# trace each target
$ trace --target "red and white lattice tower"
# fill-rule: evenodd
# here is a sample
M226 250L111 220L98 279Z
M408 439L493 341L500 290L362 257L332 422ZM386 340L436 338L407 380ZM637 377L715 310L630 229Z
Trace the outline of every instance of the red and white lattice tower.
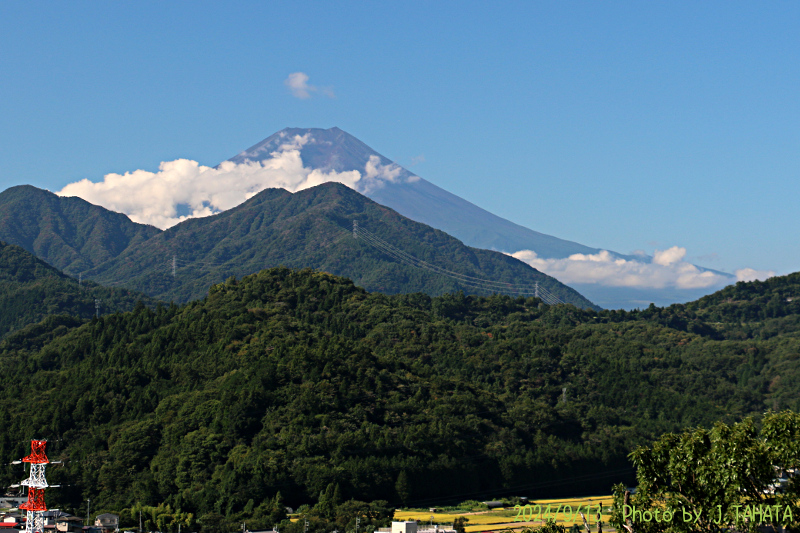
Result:
M44 498L45 489L48 485L45 476L45 468L49 461L45 453L46 440L31 440L32 453L21 460L25 463L30 463L30 477L19 484L28 487L28 501L18 507L27 511L26 528L25 533L43 533L43 512L47 510Z

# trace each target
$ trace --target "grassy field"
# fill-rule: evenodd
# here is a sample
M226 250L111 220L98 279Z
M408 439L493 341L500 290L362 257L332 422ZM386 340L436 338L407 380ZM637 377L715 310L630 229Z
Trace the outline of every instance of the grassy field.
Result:
M596 511L598 504L603 508L601 519L604 531L610 531L608 524L610 506L612 502L611 495L577 498L568 498L531 501L529 510L525 510L524 515L521 508L503 508L480 512L431 512L427 509L396 510L394 517L395 521L416 520L422 525L430 522L432 514L434 524L450 525L456 517L463 516L469 520L466 529L467 533L488 531L517 530L528 527L539 527L546 522L548 509L551 517L558 523L570 527L577 523L583 530L583 523L578 512L579 506L589 522L592 531L596 531ZM590 515L586 510L590 505L592 509Z

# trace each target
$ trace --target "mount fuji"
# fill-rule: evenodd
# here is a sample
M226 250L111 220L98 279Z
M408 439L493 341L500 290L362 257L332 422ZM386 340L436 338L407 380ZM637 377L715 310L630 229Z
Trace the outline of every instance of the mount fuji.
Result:
M495 215L419 177L380 154L353 136L336 127L328 129L310 128L286 128L230 159L233 163L265 162L273 158L273 154L287 148L299 148L304 166L323 172L345 173L354 171L369 174L372 167L379 181L356 183L354 188L377 203L384 205L411 219L441 230L457 238L469 246L511 253L525 249L535 250L541 258L563 258L576 253L595 254L601 250L531 230ZM383 169L384 177L378 174Z
M537 260L553 260L588 259L579 265L584 268L592 268L590 261L600 258L608 263L621 262L634 268L644 268L653 263L664 264L649 256L633 256L600 249L535 231L493 214L425 180L393 162L343 130L334 127L329 129L311 128L286 128L231 158L230 162L238 164L266 164L279 154L289 150L298 150L304 167L312 169L321 176L333 176L378 203L391 208L404 216L448 233L470 246L513 254L530 251ZM662 287L614 286L593 281L579 282L564 280L571 286L599 305L608 308L624 308L645 307L651 302L664 305L696 299L717 290L720 284L683 288L666 285ZM682 263L694 275L711 275L727 284L736 280L729 274Z

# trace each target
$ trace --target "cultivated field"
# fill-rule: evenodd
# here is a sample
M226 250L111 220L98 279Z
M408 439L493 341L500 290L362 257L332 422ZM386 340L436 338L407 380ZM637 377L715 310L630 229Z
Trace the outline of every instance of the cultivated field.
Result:
M469 521L466 527L467 533L487 531L518 530L528 527L539 527L546 522L548 507L551 516L557 523L570 527L577 523L583 530L583 523L578 513L579 507L586 517L593 532L597 530L596 513L598 504L603 509L601 517L604 531L612 531L608 525L609 508L612 503L612 496L593 496L592 497L537 500L530 502L530 510L525 511L523 520L522 509L510 507L480 512L431 512L427 509L396 510L394 517L395 521L416 520L423 524L430 523L432 515L434 524L450 525L456 517L466 517ZM591 513L587 513L586 509L591 506Z

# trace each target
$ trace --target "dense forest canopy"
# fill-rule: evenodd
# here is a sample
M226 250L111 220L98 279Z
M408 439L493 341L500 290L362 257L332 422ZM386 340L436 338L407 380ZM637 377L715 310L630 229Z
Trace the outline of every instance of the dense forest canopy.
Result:
M96 314L132 310L139 301L154 308L157 301L141 293L125 289L103 287L93 282L79 283L18 246L0 242L0 311L0 338L12 332L37 323L49 316L64 315L87 319Z
M275 268L212 286L207 298L179 306L145 307L84 322L62 316L11 335L0 344L0 367L5 378L0 396L0 416L6 427L0 438L0 454L10 459L20 457L32 436L52 439L51 457L69 459L65 466L51 470L54 481L71 485L48 493L53 505L76 510L87 497L106 511L165 505L178 512L224 520L269 515L278 495L289 505L317 502L326 491L340 499L417 503L525 493L531 497L580 492L607 492L616 481L634 482L627 453L663 433L723 421L729 423L770 408L800 409L797 366L799 325L795 298L798 275L731 287L726 295L687 305L630 312L582 310L568 305L548 306L535 299L522 297L367 293L347 279L316 271ZM781 295L767 311L742 316L750 301ZM21 473L10 467L1 480L7 484L17 481Z

